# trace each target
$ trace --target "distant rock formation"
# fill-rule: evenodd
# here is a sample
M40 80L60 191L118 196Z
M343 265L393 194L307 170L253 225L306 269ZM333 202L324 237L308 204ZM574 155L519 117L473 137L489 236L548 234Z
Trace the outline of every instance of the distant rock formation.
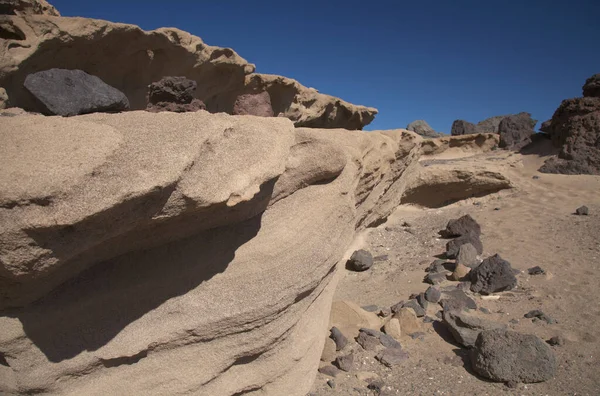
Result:
M452 125L451 130L451 136L458 136L478 133L477 131L477 127L473 124L467 121L463 120L455 120Z
M534 129L537 121L531 118L531 114L523 112L515 115L494 116L480 122L476 125L464 120L455 120L452 126L451 135L456 136L472 134L491 133L495 133L500 135L500 147L512 150L519 150L523 147L531 142L531 136L536 133Z
M98 113L66 118L29 115L2 117L0 153L0 307L0 393L93 394L172 394L238 395L252 391L275 395L306 396L316 375L328 325L337 264L359 230L382 223L398 205L417 163L422 139L414 133L401 130L365 133L356 131L295 128L290 120L280 117L248 117L198 112L180 114L137 111L114 114Z
M444 135L435 131L426 121L422 120L415 120L409 124L406 128L407 130L412 131L424 137L433 138L439 137Z
M552 157L540 168L540 172L549 173L574 174L585 174L600 175L600 84L600 74L596 74L587 80L583 87L584 97L564 100L554 114L551 120L544 122L542 130L550 134L554 146L560 149L557 157Z
M17 16L34 15L60 16L60 13L51 5L45 0L0 0L0 15L19 15Z
M184 76L195 81L198 87L194 97L205 103L208 111L233 113L236 100L241 95L268 92L275 116L288 117L299 127L361 129L372 121L377 113L376 109L352 104L304 86L292 79L279 76L256 74L254 65L250 64L231 49L206 45L200 38L177 29L163 28L147 32L136 26L91 19L26 14L6 15L0 21L0 37L7 41L0 47L0 86L4 87L11 99L12 105L33 111L39 111L37 105L23 88L23 83L27 75L52 68L79 69L97 77L126 94L132 110L146 109L148 86L166 76ZM103 48L96 51L90 48Z

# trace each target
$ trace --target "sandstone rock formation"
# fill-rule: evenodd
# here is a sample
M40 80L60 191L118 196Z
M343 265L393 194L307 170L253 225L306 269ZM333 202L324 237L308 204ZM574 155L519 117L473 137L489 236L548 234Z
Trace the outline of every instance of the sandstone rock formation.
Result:
M361 129L373 120L377 113L376 109L353 105L337 98L322 94L291 79L279 76L255 74L255 68L231 49L208 46L200 38L177 29L163 28L147 32L136 26L91 19L25 15L21 16L5 16L0 22L0 37L4 39L0 45L0 85L6 89L13 105L28 110L38 110L35 103L23 88L23 82L28 74L53 68L79 69L97 77L126 94L132 109L145 109L148 85L167 76L184 76L197 82L198 86L195 97L204 102L210 112L224 112L232 114L235 102L239 95L259 93L265 91L269 93L275 115L289 118L299 127ZM103 49L90 52L90 48Z
M380 223L397 206L418 158L421 138L408 131L360 132L295 128L286 118L265 118L206 113L132 112L116 114L92 114L67 118L26 115L4 118L0 124L0 225L0 357L0 393L105 394L160 394L237 395L256 392L285 395L306 395L316 374L328 326L336 266L358 229Z
M470 134L458 136L447 136L435 139L428 139L423 141L422 146L422 152L424 156L437 155L447 152L447 154L465 154L470 153L474 154L487 152L499 146L499 136L496 134L486 133L488 134Z
M97 77L88 74L81 70L50 69L28 75L24 83L25 88L35 97L39 110L46 115L53 115L70 116L98 112L113 112L129 110L129 102L123 93L105 83Z
M28 15L37 15L60 16L60 13L51 5L45 0L0 0L0 15L17 15L21 16Z
M426 121L422 120L417 120L410 123L406 128L407 130L412 131L424 137L434 138L439 136L442 134L437 133Z
M598 95L597 87L598 81L597 74L586 81L583 90L586 97L564 100L554 114L551 120L544 123L544 131L550 134L554 146L560 149L557 157L553 157L546 161L539 171L548 173L600 175L600 96L591 96L594 94Z

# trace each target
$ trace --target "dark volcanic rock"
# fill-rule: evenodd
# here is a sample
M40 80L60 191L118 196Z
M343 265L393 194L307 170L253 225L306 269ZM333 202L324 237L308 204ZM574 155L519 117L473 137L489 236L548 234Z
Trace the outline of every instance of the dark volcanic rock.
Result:
M447 271L447 268L443 265L447 262L445 260L437 259L429 265L430 266L425 269L425 272L436 273Z
M341 371L336 367L332 365L328 365L318 369L319 372L325 375L332 377L336 377Z
M406 128L407 130L412 131L424 137L431 138L439 137L440 136L426 121L422 120L417 120L410 123Z
M479 264L478 253L475 247L471 243L467 243L459 246L459 251L456 258L456 262L457 268L460 264L469 268L476 268Z
M585 97L580 98L564 100L553 115L551 124L547 130L550 135L554 146L560 148L558 156L551 158L540 168L540 172L549 173L572 174L585 174L600 175L600 97Z
M400 363L409 358L408 353L404 351L400 348L387 348L383 350L383 351L376 355L376 359L386 366L391 367Z
M494 116L486 119L476 124L477 131L480 133L499 133L499 127L500 123L507 115L501 116Z
M464 310L469 309L473 310L477 308L476 302L466 294L463 290L459 289L455 289L443 292L443 297L440 301L440 304L445 312L450 311L460 311Z
M464 120L455 120L452 125L451 130L451 135L454 136L470 134L474 134L478 133L476 126L473 124Z
M585 97L600 97L600 73L594 75L586 80L586 81L582 88L584 98Z
M354 354L352 351L350 354L342 356L337 357L335 361L336 366L340 369L344 371L348 372L352 369L354 361Z
M440 301L441 295L439 288L432 286L430 286L425 292L425 299L432 303L436 303Z
M447 278L446 276L447 272L430 272L424 277L424 282L433 285L437 285L445 281Z
M531 136L535 133L534 129L537 122L538 121L531 118L531 114L527 113L519 113L519 114L508 116L502 119L499 125L498 134L499 132L500 138L499 147L514 150L519 150L531 142Z
M549 324L553 324L557 322L556 321L550 317L546 315L543 311L539 310L532 310L525 314L524 317L530 319L537 319L543 321L544 321Z
M459 311L446 311L443 315L443 320L457 342L466 347L470 347L474 346L480 332L485 330L502 329L506 328L506 326L493 321L481 318Z
M379 337L368 331L363 331L366 329L361 329L357 338L356 339L357 342L364 350L371 351L375 350L380 344Z
M528 271L529 275L540 275L545 273L545 271L539 266L534 266L536 267L529 268Z
M148 103L155 104L162 102L166 102L182 104L187 104L192 102L197 86L196 81L183 77L168 76L161 79L160 81L150 84L148 88Z
M154 112L168 111L173 112L192 112L206 109L205 104L200 100L194 98L197 85L196 81L188 79L184 77L164 77L164 78L149 85L148 100L147 111Z
M233 115L250 115L266 117L273 117L274 114L269 93L266 91L253 94L247 94L239 95L236 99L233 110Z
M549 345L554 346L561 346L565 344L565 339L561 336L555 336L546 341Z
M549 134L551 130L552 120L547 120L542 123L539 129L543 132L547 134Z
M456 258L459 252L460 246L469 243L473 245L477 251L478 255L483 253L483 245L478 235L471 233L469 233L456 238L450 241L446 245L446 257L452 259Z
M336 351L340 351L341 350L347 345L348 341L347 339L337 327L332 327L330 331L330 338L335 342L336 346Z
M478 236L481 234L481 227L471 216L467 214L457 219L453 219L449 221L445 230L441 233L448 237L456 237L472 233Z
M123 93L103 82L100 78L88 74L81 70L50 69L28 75L24 83L25 88L34 96L38 103L40 112L49 115L71 116L96 112L117 112L129 109L129 101Z
M587 206L582 206L578 208L577 208L575 212L575 214L580 215L587 215L589 214L589 210Z
M347 269L360 272L368 270L373 264L373 258L371 253L365 250L361 249L354 252L349 260L347 261L346 266Z
M503 259L497 254L486 259L476 268L471 271L471 290L476 293L489 294L513 289L516 285L517 281L512 268L509 262Z
M553 377L557 366L555 357L550 347L536 336L523 334L507 330L498 329L483 331L479 334L471 354L471 361L474 371L486 378L499 382L515 382L532 383L545 381Z
M418 303L416 299L411 299L405 302L401 302L392 307L392 312L394 313L399 312L401 308L412 308L417 316L417 317L421 317L425 316L425 311L422 306Z

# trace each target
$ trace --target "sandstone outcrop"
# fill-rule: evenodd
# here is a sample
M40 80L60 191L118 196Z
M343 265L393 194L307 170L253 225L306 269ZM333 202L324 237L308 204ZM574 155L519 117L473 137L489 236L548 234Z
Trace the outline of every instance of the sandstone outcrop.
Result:
M0 15L17 15L21 16L28 15L37 15L60 16L60 13L51 5L45 0L0 0Z
M550 134L553 145L560 150L557 157L552 157L541 167L540 171L546 173L575 174L583 174L600 175L600 96L591 96L597 92L598 79L596 75L587 80L583 88L585 97L564 100L554 114L551 120L544 122L544 131Z
M36 104L23 88L25 77L32 73L53 68L79 69L97 77L127 95L132 110L146 109L148 85L167 76L184 76L197 82L195 97L205 103L210 112L233 113L235 101L241 95L268 91L275 116L288 117L297 127L361 129L373 120L377 113L377 109L353 105L340 99L320 93L289 78L254 73L255 67L231 49L206 45L200 38L177 29L163 28L146 32L136 26L93 19L32 15L17 16L9 15L0 19L0 37L4 39L0 44L0 85L6 89L13 105L27 110L38 111Z
M472 134L457 136L449 136L433 139L427 139L422 142L422 152L424 156L438 155L444 153L452 155L475 154L487 152L498 147L500 138L497 134L488 133L486 134Z
M217 114L132 111L118 114L92 114L67 118L26 115L4 118L0 124L0 302L0 393L99 394L162 394L235 395L257 393L305 396L314 380L326 336L337 263L359 229L382 222L398 204L419 157L421 137L403 130L365 133L342 130L296 129L288 119Z

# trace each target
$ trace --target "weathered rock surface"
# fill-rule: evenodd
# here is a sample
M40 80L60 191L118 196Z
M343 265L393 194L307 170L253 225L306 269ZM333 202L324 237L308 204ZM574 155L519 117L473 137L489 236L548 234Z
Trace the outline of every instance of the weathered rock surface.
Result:
M149 85L148 100L147 111L154 112L168 111L173 112L191 112L206 109L205 103L194 97L197 87L197 83L193 80L188 79L184 77L177 77L169 76L162 79Z
M0 87L0 109L6 109L8 106L9 108L9 98L7 94L5 89Z
M587 206L584 205L576 209L575 214L578 215L582 216L583 215L587 216L589 214L589 210Z
M474 134L478 133L476 125L464 120L455 120L452 125L451 130L451 135L456 136Z
M467 244L471 244L476 250L477 254L483 254L483 245L478 235L473 233L468 233L461 236L453 239L449 241L446 245L446 250L445 254L447 258L453 259L457 258L460 251L461 246Z
M103 82L100 78L91 75L81 70L70 70L53 68L28 75L24 82L24 86L35 98L39 105L38 108L43 114L50 115L71 116L99 112L117 112L129 109L129 101L123 93Z
M457 342L466 347L472 347L474 346L478 336L483 330L503 329L507 326L487 319L463 312L450 310L452 311L444 311L443 318L445 324L448 328Z
M224 112L232 114L236 100L240 95L268 92L275 116L288 117L297 127L361 129L373 120L377 113L377 109L354 105L337 98L322 94L291 79L279 76L256 74L254 65L250 64L231 49L208 46L200 38L177 29L163 28L146 32L136 26L91 19L26 15L22 16L5 16L0 23L0 36L7 39L0 46L0 85L6 89L13 105L31 111L39 111L38 106L22 88L26 75L53 68L79 69L96 76L125 94L134 110L146 109L148 85L166 76L184 76L197 82L198 86L195 97L204 103L210 112ZM89 51L91 47L102 50Z
M260 93L239 95L234 103L233 114L238 115L251 115L267 117L272 117L274 114L269 93L266 91Z
M460 246L456 259L457 265L463 265L470 268L474 268L479 265L479 261L477 257L478 251L471 243L467 243Z
M499 133L499 128L501 121L508 115L504 115L500 116L494 116L486 119L476 124L477 131L480 133L492 133L496 134Z
M489 294L513 289L516 285L517 281L512 268L509 262L503 259L497 254L487 258L477 267L470 272L471 280L471 291L476 293Z
M422 120L416 120L407 125L406 129L426 138L435 138L440 136L441 134L437 133L426 121Z
M470 233L472 233L478 236L481 234L481 226L468 214L459 218L450 220L447 225L445 231L444 229L444 234L449 237L456 237L464 235Z
M594 75L587 79L585 83L582 88L584 98L585 97L600 97L600 73Z
M347 261L346 266L349 270L360 272L365 271L371 268L373 264L373 257L370 252L363 249L361 249L354 252L351 256L349 260Z
M538 121L531 118L531 114L525 112L504 117L499 124L498 131L500 138L500 142L499 147L511 150L519 150L531 142L531 138L535 133L534 128Z
M60 14L55 7L51 5L45 0L0 0L0 15L17 15L21 16L28 15L37 15L60 16Z
M499 143L499 137L497 134L485 133L477 133L479 134L474 134L455 136L448 136L432 139L427 139L423 141L422 148L423 155L437 155L446 152L458 152L467 154L472 153L474 154L479 153L488 152L497 147Z
M556 359L550 347L543 341L536 336L524 334L506 330L499 329L480 332L471 355L472 368L480 375L491 380L501 382L515 382L532 383L546 381L553 377L557 366Z
M554 146L560 149L557 157L552 157L540 168L540 172L566 174L583 174L600 175L600 98L597 94L598 74L587 81L584 90L585 97L564 100L554 114L550 122L544 123L544 131L550 134Z
M3 393L104 394L112 393L141 394L187 393L232 395L254 391L270 394L303 395L310 390L326 338L337 263L352 241L357 230L385 219L397 205L420 152L418 135L406 131L362 132L294 128L288 119L232 116L202 112L177 114L132 111L118 114L92 114L67 118L32 116L4 117L0 125L0 286L0 353L8 363L0 368L12 381L1 384Z

